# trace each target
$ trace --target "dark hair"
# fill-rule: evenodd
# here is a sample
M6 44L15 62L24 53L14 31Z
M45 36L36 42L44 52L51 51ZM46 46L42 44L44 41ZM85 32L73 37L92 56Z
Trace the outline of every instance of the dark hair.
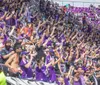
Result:
M17 43L15 43L14 48L13 48L16 53L17 48L18 49L21 48L21 45Z
M5 44L10 43L12 42L9 40L8 39L5 43Z
M40 63L40 59L37 59L37 62Z
M100 66L98 63L96 66L98 69Z

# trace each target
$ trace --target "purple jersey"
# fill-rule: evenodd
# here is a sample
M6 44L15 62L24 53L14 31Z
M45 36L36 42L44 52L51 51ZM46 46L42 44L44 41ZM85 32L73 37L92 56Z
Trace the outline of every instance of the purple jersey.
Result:
M56 81L56 74L55 70L53 66L51 66L48 68L48 72L49 78L48 78L50 82L52 82ZM51 57L52 56L47 56L46 59L46 64L50 63Z
M78 81L74 81L74 85L82 85L80 79Z
M35 73L36 75L36 80L39 81L46 81L47 79L45 73L46 67L44 66L40 67L42 68L36 67Z
M22 60L21 59L20 65L23 72L21 77L24 78L29 78L33 77L32 68L31 67L27 68L24 66L29 62Z

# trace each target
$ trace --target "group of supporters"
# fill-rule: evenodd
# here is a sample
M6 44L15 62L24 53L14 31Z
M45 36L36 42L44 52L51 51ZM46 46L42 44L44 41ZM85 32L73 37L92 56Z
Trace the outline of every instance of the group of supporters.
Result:
M30 2L32 2L32 0L25 0L27 1L21 0L0 0L0 6L1 4L0 11L0 77L0 81L7 82L3 80L4 74L7 76L11 76L20 78L25 79L33 79L38 81L42 81L46 82L55 83L58 85L99 85L100 81L100 30L95 28L95 25L92 25L90 22L93 18L95 20L100 20L99 15L97 14L98 17L91 17L87 16L87 11L82 11L76 15L76 11L71 11L75 8L71 6L67 7L66 6L62 7L55 3L49 1L41 0L36 1L39 10L34 12L30 10ZM98 10L99 11L100 9L90 5L89 10L90 12ZM2 83L4 84L0 84L1 85L7 85L6 84ZM88 19L92 19L90 21L88 21ZM3 76L2 78L1 80L1 76Z

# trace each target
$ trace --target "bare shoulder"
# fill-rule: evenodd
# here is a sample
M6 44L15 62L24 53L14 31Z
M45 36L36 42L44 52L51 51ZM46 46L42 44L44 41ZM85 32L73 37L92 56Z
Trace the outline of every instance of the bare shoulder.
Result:
M17 54L15 53L11 55L12 58L17 57Z

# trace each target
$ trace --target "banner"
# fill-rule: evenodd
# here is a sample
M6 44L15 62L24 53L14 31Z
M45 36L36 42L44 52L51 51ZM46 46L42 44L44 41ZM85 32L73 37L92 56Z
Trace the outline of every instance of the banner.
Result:
M41 81L29 80L21 79L13 77L6 77L7 81L7 83L9 83L11 85L58 85L54 83L49 83ZM1 85L1 84L0 83L0 85Z

